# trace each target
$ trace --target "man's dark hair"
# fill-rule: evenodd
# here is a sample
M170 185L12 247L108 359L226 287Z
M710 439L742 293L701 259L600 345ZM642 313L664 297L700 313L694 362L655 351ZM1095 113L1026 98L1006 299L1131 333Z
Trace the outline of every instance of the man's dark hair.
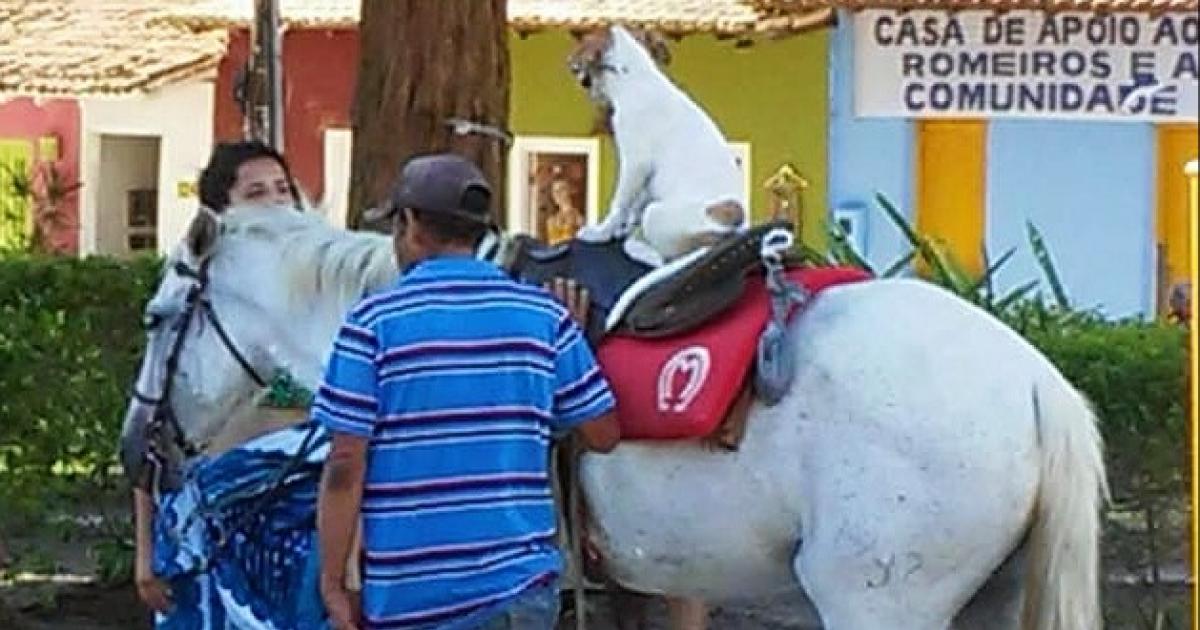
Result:
M245 163L254 159L267 158L275 160L281 167L289 183L291 194L297 210L303 209L297 187L288 165L282 154L264 143L256 140L243 141L220 143L215 147L206 166L199 176L198 183L199 199L203 205L219 213L224 211L230 204L229 192L236 182L239 168Z
M433 240L442 245L465 246L475 247L488 229L486 225L476 221L456 215L412 209L413 217L420 222L422 228Z

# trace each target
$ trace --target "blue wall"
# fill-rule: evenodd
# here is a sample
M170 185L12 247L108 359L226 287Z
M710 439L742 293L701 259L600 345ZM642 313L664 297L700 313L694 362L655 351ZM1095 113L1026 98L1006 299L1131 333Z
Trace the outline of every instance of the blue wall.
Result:
M830 135L829 204L831 211L842 206L862 205L866 219L866 253L868 259L880 272L908 251L907 243L875 202L875 192L881 192L910 217L913 197L912 156L912 125L901 119L855 119L853 112L853 35L850 15L842 12L830 46Z
M1012 287L1042 275L1027 243L1026 220L1032 222L1044 236L1069 296L1078 307L1100 306L1107 315L1118 317L1152 312L1151 283L1154 273L1155 211L1155 139L1153 127L1147 124L994 120L988 128L987 193L987 247L993 259L1014 246L1019 250L1000 272L1001 286Z
M998 277L1001 290L1044 277L1029 249L1025 223L1030 220L1042 231L1070 297L1078 307L1097 306L1112 317L1152 313L1155 228L1155 133L1150 124L1073 122L996 119L988 125L986 217L988 251L993 260L1012 247L1019 249ZM907 244L874 203L875 191L883 192L911 218L914 201L914 126L903 119L854 119L853 112L854 59L852 21L849 14L841 11L830 49L830 209L862 203L868 216L867 258L880 270L909 250Z

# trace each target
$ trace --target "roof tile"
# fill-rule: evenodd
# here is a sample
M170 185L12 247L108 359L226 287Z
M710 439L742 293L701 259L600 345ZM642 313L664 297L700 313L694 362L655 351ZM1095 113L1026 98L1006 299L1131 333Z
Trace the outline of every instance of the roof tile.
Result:
M166 84L214 71L226 49L226 34L218 31L200 32L154 20L162 15L161 2L150 0L0 0L0 93L24 95L123 95L146 92Z

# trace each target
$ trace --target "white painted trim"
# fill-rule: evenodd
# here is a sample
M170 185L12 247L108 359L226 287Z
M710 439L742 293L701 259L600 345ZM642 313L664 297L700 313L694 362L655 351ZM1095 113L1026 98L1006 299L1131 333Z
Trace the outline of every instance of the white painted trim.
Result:
M81 107L80 143L79 154L79 174L78 179L82 185L78 192L78 219L79 231L78 256L85 257L95 253L97 248L97 213L99 187L92 184L98 181L100 166L100 134L88 132L86 107Z
M353 146L353 134L350 128L326 128L323 134L323 197L320 204L331 224L341 228L347 226L349 202L349 188Z
M587 163L586 220L588 224L597 224L599 219L600 142L598 138L585 137L517 136L511 148L508 163L508 196L507 219L505 229L513 233L530 231L530 226L525 225L525 212L529 203L528 193L529 155L533 153L551 153L585 155Z
M866 206L860 204L851 204L835 207L832 212L832 220L839 225L843 222L849 224L848 233L849 243L859 256L866 259L869 245L869 219Z

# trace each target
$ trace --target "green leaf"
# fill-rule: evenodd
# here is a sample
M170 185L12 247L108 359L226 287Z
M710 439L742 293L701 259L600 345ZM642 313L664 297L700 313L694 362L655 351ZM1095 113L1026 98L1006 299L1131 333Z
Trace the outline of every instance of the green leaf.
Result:
M918 253L914 250L910 250L907 254L895 262L885 270L881 277L890 278L898 275L911 264Z
M1036 280L1032 280L1012 290L1002 298L994 303L993 312L1003 311L1008 308L1019 300L1023 298L1040 283Z
M1062 284L1058 273L1040 232L1031 222L1027 221L1026 225L1029 239L1033 252L1049 283L1057 305L1063 309L1071 308L1070 301Z
M850 242L848 236L838 223L830 221L828 227L831 239L831 252L838 264L853 266L866 271L874 275L874 270L867 260L861 257Z

